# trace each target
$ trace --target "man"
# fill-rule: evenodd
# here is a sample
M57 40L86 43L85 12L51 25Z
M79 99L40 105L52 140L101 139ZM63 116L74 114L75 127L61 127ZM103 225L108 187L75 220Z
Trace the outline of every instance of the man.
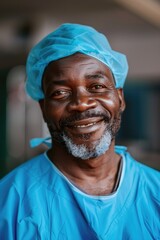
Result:
M0 239L4 240L21 239L51 239L88 240L101 239L106 240L131 239L160 239L160 189L159 185L160 175L157 171L152 169L137 162L130 156L125 147L115 146L115 137L120 127L121 115L125 108L125 103L123 95L123 87L128 68L125 56L112 50L106 38L91 27L75 24L63 24L54 32L47 36L31 50L27 62L27 78L26 87L28 94L40 104L44 119L48 126L51 136L52 144L48 151L30 160L13 171L1 181L0 186L1 195L0 202ZM33 144L41 143L46 141L37 139Z

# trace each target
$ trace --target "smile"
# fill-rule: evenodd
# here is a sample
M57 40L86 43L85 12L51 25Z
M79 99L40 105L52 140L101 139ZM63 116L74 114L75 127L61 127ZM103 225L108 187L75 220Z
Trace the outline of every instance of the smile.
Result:
M95 122L82 125L75 125L72 127L79 128L84 128L92 126L98 123L100 121L96 122Z
M74 128L86 128L91 127L102 121L104 121L104 118L100 117L94 117L85 119L78 120L70 123L65 127Z
M104 118L100 117L91 117L93 118L84 119L75 121L66 126L66 129L69 134L73 135L86 134L93 133L101 131L100 129L103 129L105 125L105 123Z

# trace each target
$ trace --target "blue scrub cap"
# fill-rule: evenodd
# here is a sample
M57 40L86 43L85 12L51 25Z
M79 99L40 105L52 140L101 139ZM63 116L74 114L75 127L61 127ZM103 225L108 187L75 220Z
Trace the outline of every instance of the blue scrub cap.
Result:
M32 98L37 101L44 98L44 94L42 88L42 80L44 71L48 64L53 61L72 55L78 52L95 58L103 63L109 67L114 77L115 81L116 88L123 88L124 83L127 75L128 69L128 65L127 61L126 56L120 53L113 50L112 49L106 37L102 34L98 32L93 28L85 25L65 23L61 25L58 29L48 35L44 38L34 47L31 50L28 57L26 67L27 77L26 86L26 90L28 94Z

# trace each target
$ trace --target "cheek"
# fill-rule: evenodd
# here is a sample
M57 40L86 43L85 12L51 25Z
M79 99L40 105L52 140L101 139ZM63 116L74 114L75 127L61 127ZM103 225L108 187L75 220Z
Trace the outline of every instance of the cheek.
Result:
M98 99L98 100L104 108L110 112L110 113L114 114L118 111L119 111L120 106L120 102L118 96L115 94L110 94L106 96L105 96L102 98Z
M45 111L46 121L57 127L59 126L59 122L64 115L65 111L65 106L62 104L58 104L50 102L46 102L45 105Z

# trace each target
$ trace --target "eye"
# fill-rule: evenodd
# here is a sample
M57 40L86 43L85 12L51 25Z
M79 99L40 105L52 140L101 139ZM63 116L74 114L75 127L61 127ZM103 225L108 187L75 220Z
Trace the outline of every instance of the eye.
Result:
M96 85L91 88L93 89L101 89L105 87L101 85L100 85Z
M107 89L105 85L101 84L95 84L91 86L90 86L89 90L90 92L94 92L97 93L95 92L100 93L107 91Z
M50 97L53 99L58 100L62 100L67 98L71 95L71 91L67 90L62 90L64 89L60 90L57 90L52 93Z

